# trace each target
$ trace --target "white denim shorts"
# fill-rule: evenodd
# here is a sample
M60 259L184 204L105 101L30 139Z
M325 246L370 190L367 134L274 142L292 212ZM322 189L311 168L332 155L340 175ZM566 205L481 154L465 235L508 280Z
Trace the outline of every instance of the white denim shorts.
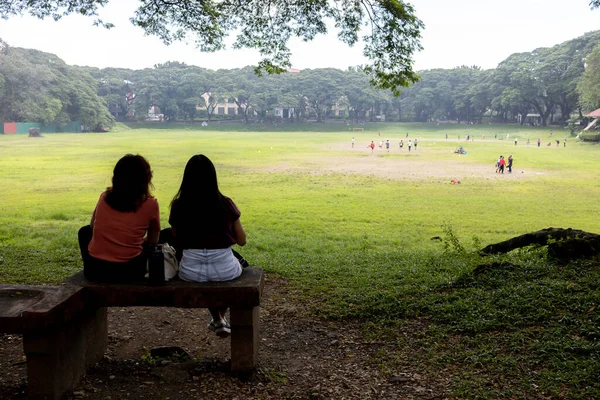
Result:
M223 249L187 249L183 251L183 256L180 263L179 274L180 279L191 282L199 282L226 281L234 279L240 276L242 272L242 267L230 248Z

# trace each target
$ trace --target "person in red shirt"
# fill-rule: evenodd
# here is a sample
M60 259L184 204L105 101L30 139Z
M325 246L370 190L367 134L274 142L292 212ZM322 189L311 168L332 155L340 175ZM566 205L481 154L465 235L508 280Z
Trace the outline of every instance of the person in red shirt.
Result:
M372 141L370 145L367 147L370 147L372 151L372 154L375 146L375 145L373 141Z
M112 185L102 193L93 212L90 224L81 228L78 235L79 244L83 260L85 277L91 280L113 282L128 282L144 278L146 271L147 258L150 246L157 244L160 230L159 202L150 194L152 172L148 161L140 155L127 154L118 161L113 170Z
M505 168L506 162L503 156L500 157L499 166L499 172L503 174Z

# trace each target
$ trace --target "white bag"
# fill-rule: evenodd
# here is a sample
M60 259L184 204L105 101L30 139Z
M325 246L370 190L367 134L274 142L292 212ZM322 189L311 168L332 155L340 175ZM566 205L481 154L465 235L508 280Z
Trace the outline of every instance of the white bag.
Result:
M171 246L167 242L161 245L164 261L164 269L165 281L169 281L177 275L179 270L179 263L176 257L176 252L175 248ZM149 273L146 273L145 277L147 278L149 277ZM149 268L149 260L147 266L147 271Z
M175 248L171 246L167 243L163 243L162 250L164 257L165 281L169 281L177 275L179 270L179 263L176 257L176 252Z

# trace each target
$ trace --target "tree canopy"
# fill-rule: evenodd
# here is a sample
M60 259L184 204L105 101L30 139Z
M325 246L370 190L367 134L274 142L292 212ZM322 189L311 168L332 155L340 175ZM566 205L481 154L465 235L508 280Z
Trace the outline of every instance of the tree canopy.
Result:
M537 122L543 125L550 123L566 123L575 111L582 115L582 108L589 110L600 106L596 82L599 76L600 64L599 58L591 53L600 42L600 31L596 31L548 48L540 48L527 52L513 54L499 64L497 68L484 71L476 67L461 67L453 69L440 69L420 71L421 81L404 91L400 97L400 104L404 114L420 121L431 119L446 119L462 121L480 121L485 112L499 122L512 121L521 114L521 123L525 123L525 118L529 113L539 115Z
M600 107L600 44L595 47L590 55L586 59L586 69L579 82L577 88L579 95L579 101L581 105L590 111Z
M398 96L401 87L408 86L418 80L418 76L413 70L412 54L420 49L420 32L425 26L416 16L414 8L403 0L204 0L139 0L140 6L130 20L133 24L142 28L147 34L158 36L166 45L179 40L192 39L198 48L204 51L216 51L225 48L224 40L232 33L237 33L233 48L253 48L258 50L263 58L255 68L255 72L280 73L291 67L288 43L293 36L308 41L328 32L328 21L332 22L340 40L350 46L357 44L361 39L364 44L363 53L370 62L360 68L370 77L370 83L379 88L390 89ZM98 19L98 11L111 0L57 0L41 1L18 0L0 3L0 17L27 13L38 18L52 17L57 20L66 15L77 14L94 17L94 23L110 28L113 24Z
M5 47L0 53L0 119L16 121L53 121L80 120L89 126L110 126L109 110L117 119L136 120L158 118L168 121L192 121L200 119L242 119L246 122L257 121L269 122L314 120L321 121L333 118L347 118L355 120L417 121L442 120L481 122L484 116L499 122L532 122L544 124L566 123L577 111L580 116L600 106L597 83L600 69L600 47L600 31L596 31L554 46L511 55L494 69L484 70L475 66L420 71L420 80L394 98L389 90L378 90L369 84L369 78L359 68L302 70L280 75L257 76L251 68L211 70L178 62L168 62L141 70L68 66L54 55L32 50ZM537 114L535 121L527 120L527 114Z
M112 126L115 120L107 109L105 101L97 94L97 81L81 68L69 66L53 54L32 50L13 48L0 41L0 121L32 121L63 124L72 121L79 121L90 129L94 130Z

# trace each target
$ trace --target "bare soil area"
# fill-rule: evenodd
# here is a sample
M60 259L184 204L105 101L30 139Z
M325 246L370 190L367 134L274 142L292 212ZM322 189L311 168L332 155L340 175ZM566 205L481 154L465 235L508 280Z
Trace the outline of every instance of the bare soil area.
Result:
M160 308L112 308L109 312L109 347L104 359L90 370L77 390L68 395L68 399L113 400L122 399L169 400L200 399L444 399L449 377L427 377L417 366L406 363L407 369L390 376L383 374L373 360L378 352L393 351L394 343L366 340L361 336L361 323L322 321L311 318L302 306L294 302L286 282L278 279L267 279L266 289L261 310L261 334L259 363L256 373L243 381L228 373L229 340L218 338L207 330L208 310ZM0 399L26 399L26 361L23 354L21 336L0 334ZM179 346L192 357L149 357L150 349L161 346ZM406 328L405 336L412 336L411 328Z
M470 180L524 179L542 175L539 172L514 168L512 173L506 172L502 174L495 173L494 161L490 160L490 165L474 163L468 160L468 155L455 154L451 160L437 161L431 161L431 152L437 151L426 147L426 140L417 150L408 151L406 146L401 150L395 147L387 151L384 147L380 150L377 144L373 152L369 149L357 143L353 149L348 143L338 143L324 147L322 151L342 151L347 152L348 156L328 155L310 160L306 164L301 166L285 163L264 169L272 172L311 173L319 174L328 173L338 173L362 175L395 180L412 179L428 179L448 184L452 179L457 179L464 183Z

